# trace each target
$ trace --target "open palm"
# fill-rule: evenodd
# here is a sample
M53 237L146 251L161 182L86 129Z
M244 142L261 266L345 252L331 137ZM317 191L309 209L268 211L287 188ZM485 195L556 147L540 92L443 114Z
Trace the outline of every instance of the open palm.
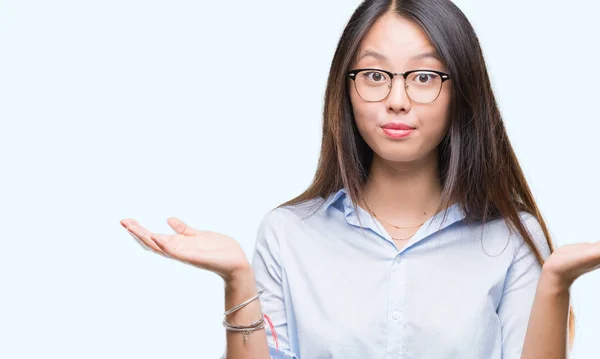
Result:
M570 286L577 278L584 274L600 268L600 241L592 243L579 243L571 244L560 247L549 256L544 265L544 269L553 274L560 279L561 283L566 286Z
M132 219L125 219L120 221L121 225L144 247L156 253L218 274L225 280L230 279L237 272L246 269L250 266L246 256L238 242L229 236L214 232L197 230L187 225L179 219L171 217L166 221L176 233L171 235L154 233L141 226L138 222Z

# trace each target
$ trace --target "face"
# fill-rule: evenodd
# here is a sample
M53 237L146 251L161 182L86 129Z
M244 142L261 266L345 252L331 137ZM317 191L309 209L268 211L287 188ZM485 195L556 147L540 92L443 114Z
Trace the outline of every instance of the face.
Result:
M348 88L358 130L365 141L380 159L395 162L411 162L431 158L447 130L449 121L449 107L451 99L451 91L450 80L442 83L439 95L435 101L425 104L410 99L405 88L405 82L410 86L410 81L429 81L427 76L415 79L409 75L406 81L400 76L393 77L391 92L386 98L378 102L368 102L359 96L353 80L348 79ZM357 60L352 65L350 69L369 68L381 69L396 73L419 69L448 72L441 61L432 56L415 58L421 54L431 52L435 53L435 49L422 29L417 25L394 14L387 14L378 20L369 31L359 47ZM407 125L415 129L406 131L395 131L381 127L391 123ZM360 73L358 76L370 76L371 80L382 80L378 75ZM366 52L381 54L370 55Z

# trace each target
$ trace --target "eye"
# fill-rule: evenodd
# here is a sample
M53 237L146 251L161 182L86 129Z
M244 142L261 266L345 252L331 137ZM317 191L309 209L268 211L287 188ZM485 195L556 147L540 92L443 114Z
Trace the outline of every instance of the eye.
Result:
M363 71L365 72L361 72L362 76L367 80L374 83L386 82L388 78L385 73L377 71Z
M411 82L415 83L418 85L429 85L434 83L438 80L439 76L435 73L431 72L415 72L410 75Z

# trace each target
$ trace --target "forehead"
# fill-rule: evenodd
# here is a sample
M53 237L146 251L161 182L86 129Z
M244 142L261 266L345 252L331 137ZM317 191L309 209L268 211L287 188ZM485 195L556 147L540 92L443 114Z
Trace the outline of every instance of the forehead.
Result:
M439 56L437 60L430 57L420 58L412 58L415 56L424 53L431 52L435 53L435 49L424 31L415 23L411 21L392 13L388 13L376 21L362 40L355 58L355 60L368 61L390 62L396 65L402 65L412 61L421 61L440 62ZM386 58L375 56L364 56L368 53L374 52L381 54Z

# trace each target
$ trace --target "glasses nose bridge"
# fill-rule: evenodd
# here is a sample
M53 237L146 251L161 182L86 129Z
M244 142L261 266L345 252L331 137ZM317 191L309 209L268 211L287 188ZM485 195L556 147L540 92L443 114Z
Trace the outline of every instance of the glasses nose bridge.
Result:
M398 77L403 78L404 81L406 81L405 74L408 72L400 72L398 73L390 72L391 76L389 86L390 90L390 92L393 85L394 79ZM406 83L405 82L404 87L406 87Z

